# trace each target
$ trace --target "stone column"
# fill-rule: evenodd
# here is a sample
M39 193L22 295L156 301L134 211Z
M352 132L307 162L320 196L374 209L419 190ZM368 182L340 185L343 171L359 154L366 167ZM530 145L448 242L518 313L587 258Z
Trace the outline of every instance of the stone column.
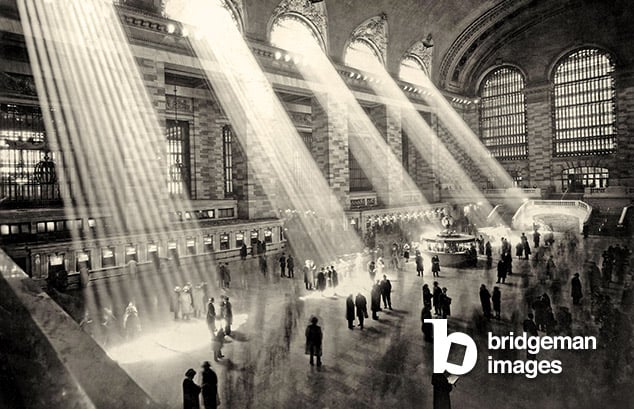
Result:
M317 164L333 193L343 208L349 208L349 189L348 130L348 117L347 110L335 103L334 99L324 95L312 99L312 121L313 143L313 153Z
M392 106L384 105L380 105L369 110L369 115L376 128L383 137L387 146L387 150L385 151L384 158L380 158L385 165L384 174L374 175L371 179L377 192L381 191L381 200L388 206L394 206L402 203L403 195L403 187L404 179L402 163L402 116L400 110ZM379 184L385 187L375 186Z
M526 102L528 153L528 175L530 186L534 185L545 190L554 187L556 175L553 175L552 165L553 154L552 118L550 85L546 83L540 83L538 84L528 84L525 90Z

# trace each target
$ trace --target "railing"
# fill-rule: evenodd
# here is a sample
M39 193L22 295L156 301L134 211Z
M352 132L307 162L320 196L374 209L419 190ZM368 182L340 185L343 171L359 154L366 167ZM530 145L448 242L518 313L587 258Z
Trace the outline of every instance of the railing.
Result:
M628 205L623 208L617 224L617 228L624 228L627 215L628 211L632 208L634 208L634 205Z
M608 187L586 187L584 191L584 195L596 195L600 196L621 197L630 197L634 196L634 187L622 186L610 186Z
M583 201L575 200L530 200L521 205L513 217L512 222L514 225L524 216L528 209L535 207L551 207L573 209L583 211L585 217L579 217L579 228L581 232L585 223L587 223L590 218L593 208Z
M359 193L350 193L350 209L360 209L376 207L378 204L377 195L373 192L363 192Z

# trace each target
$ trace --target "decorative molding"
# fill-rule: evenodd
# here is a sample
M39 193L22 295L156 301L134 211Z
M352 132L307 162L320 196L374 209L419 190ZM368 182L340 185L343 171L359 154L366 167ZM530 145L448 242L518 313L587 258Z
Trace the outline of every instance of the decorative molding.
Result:
M246 28L245 25L245 16L243 2L242 0L223 0L222 4L224 8L228 11L232 19L238 28L241 33L244 34Z
M429 47L425 45L423 40L419 40L410 47L406 54L404 58L410 57L416 59L423 67L424 72L427 74L428 78L431 78L432 61L433 49L433 44Z
M173 95L165 94L166 106L166 111L178 112L187 113L193 114L194 111L193 106L193 101L191 97L178 97Z
M310 113L296 112L291 111L288 113L293 124L297 126L310 127L308 128L312 127L312 114Z
M445 85L459 76L461 70L467 62L468 58L485 39L495 32L498 24L502 24L503 20L532 2L534 0L505 0L486 12L462 32L449 48L440 66L439 78L442 85Z
M388 29L387 20L387 16L385 13L368 19L359 25L353 32L350 39L350 43L361 39L369 42L376 47L380 54L381 62L384 66L387 60Z
M29 76L11 74L4 72L0 72L0 93L9 93L27 96L37 96L37 91L33 78Z
M305 0L282 0L274 11L271 20L274 25L278 18L284 15L290 15L301 16L309 22L317 32L320 37L320 41L325 51L328 51L328 23L326 7L324 2L313 3Z

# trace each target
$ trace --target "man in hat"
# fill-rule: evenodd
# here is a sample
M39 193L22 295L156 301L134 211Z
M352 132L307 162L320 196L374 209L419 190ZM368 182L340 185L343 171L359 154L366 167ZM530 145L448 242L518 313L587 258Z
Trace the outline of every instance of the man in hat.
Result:
M205 409L215 409L220 403L218 396L218 392L217 388L218 380L216 373L212 370L210 362L205 361L202 366L203 369L202 374L202 396Z
M185 372L185 378L182 383L183 395L183 409L200 409L199 399L199 395L201 391L201 387L194 382L193 379L196 374L196 372L192 367Z
M583 296L582 291L582 285L579 277L579 273L575 273L573 278L571 281L571 296L573 300L573 305L580 305L581 303L580 301Z
M320 326L317 325L318 321L318 318L312 316L311 320L311 324L307 327L305 332L306 340L306 354L310 354L310 360L309 362L312 367L314 364L314 357L317 356L317 367L322 365L321 357L322 353L322 344L323 334Z

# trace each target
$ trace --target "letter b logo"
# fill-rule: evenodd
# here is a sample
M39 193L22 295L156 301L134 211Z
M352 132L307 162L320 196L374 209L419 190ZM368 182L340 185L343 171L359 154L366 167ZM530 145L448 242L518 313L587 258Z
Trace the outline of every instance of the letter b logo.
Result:
M434 373L442 373L446 371L454 375L462 375L467 373L473 369L477 360L477 348L473 339L466 334L459 332L455 332L447 336L447 321L444 319L425 319L424 322L433 324L434 330ZM466 349L462 364L460 365L453 364L448 362L450 348L452 343L463 345Z

